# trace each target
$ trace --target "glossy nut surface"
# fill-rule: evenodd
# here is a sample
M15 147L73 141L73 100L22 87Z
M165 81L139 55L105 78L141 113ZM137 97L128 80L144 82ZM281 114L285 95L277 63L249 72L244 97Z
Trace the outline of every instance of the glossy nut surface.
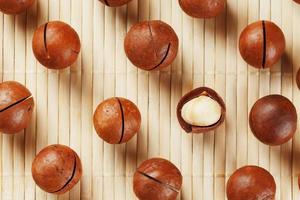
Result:
M29 90L26 87L19 83L14 81L8 81L6 82L0 83L0 132L10 134L17 133L21 131L27 127L31 119L33 109L34 105L34 101Z
M250 65L257 68L267 68L272 67L275 63L279 61L285 50L285 38L283 33L281 29L277 25L272 22L268 21L257 21L247 26L242 32L240 36L239 43L239 47L240 53L244 60Z
M292 138L295 133L297 126L297 115L296 110L293 104L290 100L283 96L279 95L268 95L258 100L253 106L250 112L249 121L250 127L254 135L262 142L268 145L280 145L287 142Z
M215 91L210 88L204 87L200 87L191 91L182 97L177 106L177 117L180 124L183 129L188 133L192 132L193 133L204 133L215 129L223 123L225 119L226 108L223 100ZM221 114L220 118L216 123L206 126L196 126L188 123L183 117L182 112L184 105L188 103L190 101L202 95L206 96L210 98L217 103L218 103L221 109ZM201 113L198 114L201 116Z
M81 46L79 37L75 30L72 27L65 23L60 21L52 21L38 27L34 34L32 43L34 55L41 64L50 69L62 69L67 67L73 64L76 60L80 51L80 46Z
M227 183L226 191L228 200L275 200L276 186L275 181L273 177L269 172L264 169L260 167L254 166L245 166L235 171L230 177Z
M0 11L6 14L10 14L14 15L19 14L26 11L29 7L33 5L34 1L35 0L25 0L19 1L21 0L0 0Z
M143 162L138 168L134 175L133 182L133 188L136 195L140 200L175 200L181 188L182 182L182 177L181 173L176 166L167 160L160 158L153 158Z
M139 131L141 123L141 116L139 110L135 104L129 100L119 97L115 97L107 99L98 105L94 114L93 120L95 129L98 135L105 141L111 144L118 144L127 142Z
M296 78L296 82L299 89L300 89L300 67L298 71L297 70Z
M215 17L219 15L225 11L225 0L179 0L179 3L183 11L187 14L192 17L199 18L211 18Z
M178 38L175 32L172 27L165 23L161 21L154 20L152 21L145 21L137 23L131 27L129 31L126 36L124 44L125 52L129 60L136 66L142 69L151 71L149 70L161 69L171 64L174 60L177 54L178 50Z
M116 7L124 5L130 2L132 0L100 0L102 3L108 6L112 7Z
M82 173L82 167L80 159L74 150L68 147L63 145L55 144L57 145L51 145L41 150L36 156L32 164L32 175L34 180L39 187L45 191L49 193L62 194L72 189L73 186L80 180Z

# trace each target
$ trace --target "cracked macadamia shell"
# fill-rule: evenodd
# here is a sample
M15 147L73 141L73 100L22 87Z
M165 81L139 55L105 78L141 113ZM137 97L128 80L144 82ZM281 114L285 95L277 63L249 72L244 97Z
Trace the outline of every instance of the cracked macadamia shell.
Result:
M180 124L183 129L188 133L192 132L193 133L204 133L215 129L223 123L225 119L226 108L223 99L213 90L209 88L205 87L200 87L191 91L182 97L177 106L177 117ZM201 126L195 124L191 122L185 113L185 107L193 112L189 114L195 116L199 119L194 119L194 121L202 122ZM190 106L189 104L197 98L202 98L196 105L193 102ZM207 98L210 98L211 103L207 101ZM219 115L219 119L215 118ZM202 103L205 105L198 105ZM207 117L208 114L212 116ZM219 106L214 105L217 103ZM200 97L204 96L205 98ZM195 106L194 108L191 107Z
M112 7L116 7L124 5L130 2L131 1L133 0L100 0L102 3L108 6Z
M32 43L33 49L34 54L36 58L41 64L50 69L62 69L67 67L73 64L76 60L80 51L80 46L81 46L79 37L75 30L69 25L63 22L59 21L52 21L38 27L34 34Z
M249 121L250 127L254 135L262 142L268 145L280 145L285 143L291 139L294 135L296 131L297 125L297 116L296 109L291 101L285 97L281 95L269 95L259 99L253 106L250 112Z
M260 167L254 166L245 166L235 171L230 177L227 183L226 191L228 200L275 200L276 186L275 181L273 177L269 172L264 169Z
M169 161L161 158L153 158L143 162L138 168L135 173L133 179L133 188L136 195L140 200L175 200L177 196L180 191L182 184L182 177L181 173L177 167Z
M63 145L55 144L57 145L51 145L41 150L36 156L32 164L32 175L34 180L39 187L45 191L49 193L62 194L72 189L75 184L80 180L82 173L82 167L80 159L75 151L68 147Z
M134 103L127 99L119 97L110 98L105 100L99 104L94 113L93 121L95 130L100 137L105 141L111 144L118 144L127 142L139 131L141 123L141 116L138 107Z
M30 122L34 105L34 101L29 90L21 84L15 81L8 81L6 82L0 83L0 132L10 134L17 133L21 131L27 127Z
M257 68L267 68L271 67L279 61L283 54L285 50L285 38L283 33L281 29L277 25L272 22L268 21L257 21L247 26L242 32L240 36L239 43L239 47L240 53L244 60L250 65Z
M6 13L4 14L9 14L14 15L19 14L26 11L29 7L33 5L34 1L35 0L0 0L0 8L1 12Z
M219 15L225 11L225 4L226 4L225 0L179 0L179 3L183 11L187 14L192 17L199 18L211 18L215 17Z
M172 27L165 23L161 21L154 20L152 21L145 21L137 23L131 27L125 38L124 46L126 54L128 58L133 64L139 68L146 70L150 70L161 69L168 66L173 62L176 57L178 50L178 38L175 32Z

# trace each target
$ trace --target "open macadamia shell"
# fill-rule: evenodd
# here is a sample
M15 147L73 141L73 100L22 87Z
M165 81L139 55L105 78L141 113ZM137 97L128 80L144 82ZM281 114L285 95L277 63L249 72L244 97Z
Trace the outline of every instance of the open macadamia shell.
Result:
M296 109L292 102L284 96L280 95L269 95L259 99L253 106L250 112L249 121L250 127L254 135L262 142L268 145L280 145L285 143L291 139L294 135L296 131L297 125L297 114Z
M225 0L179 0L179 3L183 11L187 14L192 17L199 18L211 18L215 17L219 15L225 11L225 4L226 4Z
M26 11L30 6L32 6L35 0L0 0L0 11L6 14L9 14L14 15L19 14Z
M205 87L200 87L191 91L182 97L177 106L177 116L179 123L184 130L188 133L192 132L193 133L204 133L215 129L224 122L225 118L226 109L225 104L222 98L212 89ZM200 95L204 95L209 97L220 105L221 109L221 115L219 120L215 123L211 125L207 126L195 126L185 121L182 115L182 109L186 103L197 97L202 96Z
M175 200L181 188L182 184L182 177L181 173L177 167L169 161L161 158L153 158L143 162L138 168L135 173L133 179L133 188L136 195L140 200Z
M279 61L285 50L286 42L285 44L285 39L284 35L282 31L277 25L272 22L268 21L257 21L247 26L242 32L240 36L239 43L239 47L240 53L244 60L250 65L257 68L267 68L272 67L275 63Z
M82 167L80 159L75 151L68 147L63 145L55 144L57 145L51 145L41 150L36 156L32 164L32 175L34 180L39 187L45 191L49 193L62 194L72 189L73 186L80 180L82 173Z
M161 69L168 66L173 62L176 57L178 50L178 38L175 32L172 27L165 23L157 20L151 21L145 21L137 23L131 27L125 38L124 46L126 54L128 58L133 64L139 68L150 71L150 70Z
M260 167L254 166L245 166L235 171L230 177L227 183L226 191L228 200L275 200L276 186L275 181L272 175L266 170Z
M100 0L101 2L107 6L114 7L116 7L124 5L130 2L131 1L133 0Z
M36 58L41 64L50 69L62 69L67 67L73 64L76 60L80 51L81 46L79 37L75 30L69 25L63 22L59 21L52 21L38 27L34 34L32 44L33 48L33 52Z
M7 81L0 84L0 132L10 134L17 133L21 131L27 127L30 122L34 105L34 101L29 90L21 84L15 81Z
M139 131L141 123L141 116L138 107L134 103L127 99L119 97L115 97L107 99L99 104L95 111L93 119L95 129L98 135L105 141L111 144L118 144L127 142Z

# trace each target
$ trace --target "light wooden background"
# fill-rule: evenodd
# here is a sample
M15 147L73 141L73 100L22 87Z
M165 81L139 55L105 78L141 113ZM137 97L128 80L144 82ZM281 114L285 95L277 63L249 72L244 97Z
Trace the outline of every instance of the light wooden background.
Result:
M248 112L256 99L270 93L281 93L293 101L300 112L300 92L297 88L294 79L297 70L300 65L300 7L291 0L228 0L226 13L216 19L206 20L192 19L182 12L176 0L134 0L128 5L116 9L105 7L97 0L37 0L38 2L26 13L16 17L0 14L0 79L4 81L13 79L24 83L34 95L36 106L31 126L22 134L0 136L0 199L6 200L39 199L81 199L130 200L135 199L132 187L132 177L137 165L149 157L160 156L169 159L180 168L184 177L184 182L179 199L190 200L225 200L225 181L236 168L247 164L258 165L268 169L275 176L277 187L277 199L287 200L300 198L300 194L297 184L297 176L300 170L300 134L298 130L293 141L278 147L269 147L258 142L251 133L248 124ZM137 69L126 59L123 48L123 39L128 29L137 20L160 19L172 25L181 40L179 53L172 67L164 71L148 73ZM77 151L82 161L84 173L80 183L71 192L59 197L45 193L36 187L31 176L31 163L36 153L47 145L54 143L67 144ZM78 60L71 68L59 72L46 69L36 62L31 49L31 40L36 26L45 22L59 19L69 23L77 30L82 42L82 50ZM216 131L203 135L188 135L181 130L176 117L176 106L181 96L195 87L206 85L213 88L226 100L227 114L226 123ZM283 28L287 42L286 54L280 62L270 70L259 71L246 65L239 54L237 46L239 33L249 23L260 19L270 19ZM92 123L92 115L95 108L102 99L117 95L126 97L137 103L142 115L142 127L138 135L126 145L107 145L95 133Z

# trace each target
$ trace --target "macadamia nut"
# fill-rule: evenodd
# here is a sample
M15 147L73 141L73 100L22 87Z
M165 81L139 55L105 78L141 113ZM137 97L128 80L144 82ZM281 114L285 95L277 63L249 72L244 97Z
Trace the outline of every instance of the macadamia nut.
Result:
M183 107L181 113L182 111L182 116L184 120L188 123L192 125L199 126L209 126L214 124L219 121L219 120L221 116L221 107L216 101L209 97L204 95L197 97L187 102Z
M101 2L107 6L114 7L116 7L124 5L130 2L132 0L100 0Z
M3 13L7 14L11 14L14 15L19 14L26 11L30 6L32 6L35 0L0 0L0 9Z
M177 106L177 116L179 123L184 130L188 133L192 132L193 133L205 133L211 131L215 129L224 122L225 118L226 109L225 104L223 100L213 89L206 87L199 87L189 92L182 97Z

